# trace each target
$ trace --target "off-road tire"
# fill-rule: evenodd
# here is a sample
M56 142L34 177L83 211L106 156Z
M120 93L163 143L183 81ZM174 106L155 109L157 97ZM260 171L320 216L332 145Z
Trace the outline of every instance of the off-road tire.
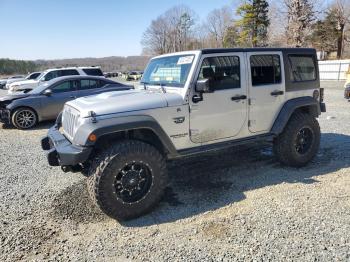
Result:
M154 147L141 141L131 140L124 140L118 142L107 149L97 154L90 168L87 184L90 197L94 202L104 213L113 218L119 220L127 220L136 218L151 211L161 199L167 184L168 180L165 157ZM116 191L116 180L122 171L124 167L130 163L143 163L151 170L152 182L149 189L143 198L136 202L131 203L127 203L117 196Z
M18 129L22 129L23 130L32 128L37 125L38 121L38 117L36 113L33 109L25 107L22 107L17 109L12 113L11 118L11 124ZM20 117L22 114L24 118L24 114L27 114L28 118L30 116L32 117L30 123L25 124L25 123L20 121Z
M284 130L274 141L273 147L275 155L280 162L285 165L293 167L302 167L308 164L316 155L319 149L321 136L320 131L320 127L318 121L312 116L306 113L299 112L295 112L287 124ZM309 134L312 134L312 141L305 153L299 153L297 147L297 141L298 135L301 130L308 130Z

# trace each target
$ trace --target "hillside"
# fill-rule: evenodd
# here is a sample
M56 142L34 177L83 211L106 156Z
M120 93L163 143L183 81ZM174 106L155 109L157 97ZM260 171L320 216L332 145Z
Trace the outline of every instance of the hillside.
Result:
M25 73L36 71L41 71L50 68L62 67L75 66L100 66L104 72L117 71L139 70L143 70L149 61L150 57L146 56L135 56L123 57L111 56L113 57L95 58L75 58L71 59L51 60L41 60L29 61L6 59L0 59L0 75L27 74Z
M51 60L40 60L34 61L38 66L41 70L49 68L57 67L76 66L100 66L104 72L115 71L138 70L143 70L149 61L150 57L146 56L135 56L123 57L111 56L113 57L95 58L77 58L73 59Z

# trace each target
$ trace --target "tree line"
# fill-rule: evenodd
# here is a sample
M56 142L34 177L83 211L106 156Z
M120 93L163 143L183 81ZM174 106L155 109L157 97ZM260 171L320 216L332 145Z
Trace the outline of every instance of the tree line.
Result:
M27 74L27 73L36 71L38 67L38 65L32 61L13 60L7 59L0 59L0 75L4 75L21 74Z
M141 42L144 54L154 55L187 50L206 48L237 47L285 47L313 47L330 54L335 53L338 59L350 54L350 0L333 0L327 7L322 0L280 0L276 1L258 0L244 0L230 6L226 6L211 11L204 21L199 21L197 14L188 7L183 5L173 7L153 20L143 35Z
M150 57L146 56L131 56L125 57L111 56L113 57L95 58L75 58L71 59L49 60L42 60L28 61L5 59L0 59L0 75L6 76L16 74L25 74L36 71L43 71L50 68L74 67L85 66L99 66L105 72L122 71L137 70L142 71L145 67Z

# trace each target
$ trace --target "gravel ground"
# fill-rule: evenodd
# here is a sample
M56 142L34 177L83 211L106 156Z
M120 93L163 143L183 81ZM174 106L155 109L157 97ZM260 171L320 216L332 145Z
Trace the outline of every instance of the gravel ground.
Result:
M90 203L85 186L85 179L79 174L64 173L58 168L49 167L38 142L52 123L44 123L34 130L26 131L0 128L0 261L39 261L43 260L60 261L142 261L184 260L189 261L275 260L314 261L350 261L350 103L344 100L341 85L335 82L322 84L329 87L326 91L327 112L321 116L322 142L320 151L313 163L302 169L286 168L277 163L268 147L242 147L223 152L169 163L171 180L165 196L159 207L154 212L141 218L121 224L107 217Z

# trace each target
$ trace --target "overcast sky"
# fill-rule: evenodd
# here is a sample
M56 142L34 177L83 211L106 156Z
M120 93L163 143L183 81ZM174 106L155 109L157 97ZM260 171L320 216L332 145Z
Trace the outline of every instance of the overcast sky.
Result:
M185 4L195 11L200 19L204 19L211 10L227 5L232 4L232 0L109 0L61 0L57 1L41 0L0 0L0 58L25 59L49 59L116 56L140 55L142 50L140 42L143 33L153 19L175 5Z

